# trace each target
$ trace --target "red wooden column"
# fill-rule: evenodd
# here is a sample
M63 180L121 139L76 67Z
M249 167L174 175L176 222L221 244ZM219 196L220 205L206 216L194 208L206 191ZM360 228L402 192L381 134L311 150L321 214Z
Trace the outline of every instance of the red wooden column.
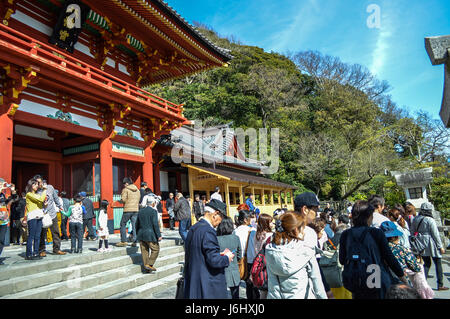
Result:
M143 165L143 181L147 183L147 187L152 188L150 189L154 190L153 171L153 155L152 148L150 143L147 143L147 144L144 149L144 153L145 161Z
M154 190L155 194L160 194L160 166L159 162L155 164L154 171Z
M0 113L0 147L1 152L0 171L0 177L4 179L9 183L14 183L14 181L11 181L12 175L13 148L13 119L6 113ZM0 107L0 112L1 112L1 105Z
M107 200L110 204L108 208L108 220L114 220L113 207L112 208L113 198L113 171L112 148L112 143L109 136L100 141L100 174L101 192L101 196L100 200Z

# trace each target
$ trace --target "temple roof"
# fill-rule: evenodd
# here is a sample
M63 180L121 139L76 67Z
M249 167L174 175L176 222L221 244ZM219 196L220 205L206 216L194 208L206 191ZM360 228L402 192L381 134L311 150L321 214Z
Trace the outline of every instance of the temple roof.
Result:
M228 50L219 47L210 41L184 19L172 8L165 2L158 0L83 0L100 18L96 17L95 21L96 26L108 31L108 37L112 37L112 42L130 44L138 59L139 85L145 86L167 80L180 78L216 67L226 65L232 58ZM88 19L92 22L93 14Z

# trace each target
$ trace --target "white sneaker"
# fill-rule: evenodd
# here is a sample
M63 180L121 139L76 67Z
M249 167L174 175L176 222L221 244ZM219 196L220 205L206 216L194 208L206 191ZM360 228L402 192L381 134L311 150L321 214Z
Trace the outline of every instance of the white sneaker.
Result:
M101 248L97 250L97 252L102 253L106 250L103 248Z
M110 245L107 249L106 247L104 251L107 252L111 252L112 251L112 247Z

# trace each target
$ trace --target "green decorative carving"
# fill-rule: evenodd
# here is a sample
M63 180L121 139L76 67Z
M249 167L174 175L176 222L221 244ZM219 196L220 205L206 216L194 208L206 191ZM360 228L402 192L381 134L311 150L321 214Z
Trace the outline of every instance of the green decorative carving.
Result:
M51 115L47 115L47 117L54 119L56 119L71 123L76 125L80 125L80 123L72 119L72 115L69 113L65 113L59 110L55 113L55 116Z
M123 131L116 134L118 135L130 137L135 139L139 139L136 137L135 137L132 131L125 128L122 130Z

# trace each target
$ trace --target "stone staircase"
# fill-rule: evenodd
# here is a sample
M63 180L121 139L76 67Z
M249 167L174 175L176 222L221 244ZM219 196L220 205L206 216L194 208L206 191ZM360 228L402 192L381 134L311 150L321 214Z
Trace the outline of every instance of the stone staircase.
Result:
M57 256L49 254L43 260L31 261L22 260L0 268L0 299L89 299L152 298L154 294L175 286L178 279L181 275L184 259L184 247L176 244L178 240L172 239L163 239L160 243L160 253L155 265L157 271L149 274L142 271L142 261L139 247L114 247L111 252L97 253L96 248L97 242L84 242L83 254L69 254L62 256ZM47 246L47 251L51 251L51 246Z

